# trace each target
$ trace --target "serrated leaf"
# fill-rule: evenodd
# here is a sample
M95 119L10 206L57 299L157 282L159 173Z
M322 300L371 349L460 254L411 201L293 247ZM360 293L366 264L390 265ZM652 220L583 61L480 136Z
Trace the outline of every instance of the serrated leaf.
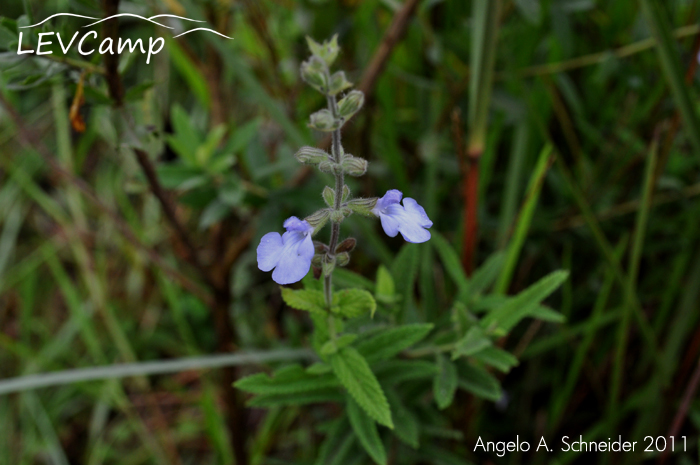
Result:
M330 356L329 360L335 374L342 384L357 403L368 415L379 423L393 429L393 424L387 400L377 379L366 361L358 351L351 347L346 347Z
M369 363L373 363L382 360L389 359L426 337L429 332L433 329L433 324L413 324L382 330L372 337L363 341L357 345L357 349L366 359Z
M469 356L482 350L492 344L492 341L486 336L481 328L477 326L472 326L467 332L456 344L452 354L452 361L463 356Z
M334 293L332 311L344 317L349 318L357 317L369 313L373 317L376 310L376 302L369 292L361 289L346 289Z
M396 294L394 282L386 266L380 265L377 270L376 281L376 288L375 295L380 302L387 304L391 304L395 302L396 298L395 294Z
M325 306L325 300L322 292L317 290L304 289L296 290L284 287L282 287L281 292L283 300L291 307L300 310L308 311L315 314L324 315L326 314Z
M511 368L518 365L518 359L510 353L496 347L488 347L473 355L474 359L478 360L487 365L492 366L500 371L505 373L509 372Z
M394 434L404 443L415 449L419 447L419 440L420 426L418 421L411 411L402 403L398 395L391 389L386 392L391 409L395 424Z
M484 317L481 322L483 327L493 331L497 328L505 333L509 331L523 319L539 306L540 302L547 298L553 292L560 287L563 282L568 278L568 271L559 270L549 274L538 281L514 297L510 299L502 306L494 310Z
M265 373L259 373L245 377L234 383L235 387L244 391L256 394L286 394L316 391L331 388L335 388L339 386L338 380L330 374L320 375L309 373L299 364L294 364L276 371L271 377Z
M440 410L444 409L452 403L457 388L458 380L457 369L453 362L443 355L439 354L437 357L437 372L433 380L433 389L435 400Z
M478 396L489 400L496 401L500 399L502 395L500 384L496 378L484 369L470 364L462 364L459 370L459 380L458 384L460 388L470 392Z
M385 465L387 461L386 453L375 423L357 404L350 396L347 400L347 411L350 423L360 443L372 459L379 465Z

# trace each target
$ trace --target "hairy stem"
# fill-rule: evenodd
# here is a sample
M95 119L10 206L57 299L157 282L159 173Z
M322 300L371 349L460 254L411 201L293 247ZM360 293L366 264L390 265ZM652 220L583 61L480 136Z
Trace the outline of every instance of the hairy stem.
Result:
M330 311L332 304L332 271L327 275L324 274L324 292L325 300L329 313L329 328L331 336L334 338L335 334L335 328L334 319ZM340 163L342 150L341 143L341 134L340 127L332 132L332 137L331 154L335 163ZM336 211L340 210L344 185L344 175L342 171L335 174L335 199L333 208ZM330 258L334 258L335 254L335 250L338 244L340 229L340 223L336 222L332 222L329 250L327 254ZM338 115L336 96L328 96L327 99L329 109L336 119Z

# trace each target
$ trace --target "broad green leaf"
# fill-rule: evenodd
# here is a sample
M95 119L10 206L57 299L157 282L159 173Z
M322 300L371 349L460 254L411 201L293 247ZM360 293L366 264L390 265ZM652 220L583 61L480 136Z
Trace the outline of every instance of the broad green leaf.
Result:
M452 353L452 360L465 356L469 356L482 350L492 344L491 339L486 336L481 328L477 326L472 326L467 332L456 344L455 348Z
M484 369L470 364L462 364L459 369L459 387L480 397L494 401L500 400L502 394L499 381Z
M330 363L336 376L354 399L367 413L371 417L381 424L393 429L393 424L387 400L377 379L366 361L357 350L351 347L346 347L329 357Z
M440 354L437 357L437 372L433 380L433 390L436 403L441 410L451 405L457 388L458 378L456 366L448 358Z
M309 373L300 365L294 364L276 371L272 377L264 373L259 373L245 377L237 381L234 386L239 389L256 394L285 394L306 392L338 387L338 380L333 376L329 374L323 375L317 375Z
M329 373L332 371L332 367L325 363L321 362L317 362L306 368L306 372L310 374L319 375Z
M474 354L473 358L482 362L487 365L492 366L500 371L505 373L509 372L511 368L518 365L518 359L510 353L496 347L488 347Z
M420 427L418 421L412 412L401 401L398 395L392 390L388 390L386 393L392 412L392 416L395 420L395 425L394 434L404 443L415 449L419 448L419 437Z
M357 317L369 313L373 317L376 310L376 302L369 292L361 289L346 289L334 293L332 311L344 317L349 318Z
M386 452L376 427L375 421L364 412L350 396L347 400L347 413L352 427L360 443L372 459L379 465L385 465L387 462Z
M388 304L394 303L396 299L395 294L395 287L393 279L387 268L381 264L377 270L376 283L376 289L375 294L378 300L383 303Z
M160 181L164 188L169 189L181 189L189 181L193 179L200 179L204 183L206 178L202 176L202 172L199 168L186 166L179 164L168 164L158 166L156 170Z
M168 136L167 141L171 146L189 166L196 166L195 157L195 153L202 140L198 132L191 124L189 115L185 111L180 105L175 104L171 111L171 119L174 131L174 136Z
M132 87L127 90L124 96L124 101L129 102L134 102L142 98L143 98L144 93L155 85L155 81L146 81L144 82Z
M198 226L199 230L204 230L228 216L231 211L231 207L216 199L209 204L201 214Z
M372 337L363 341L357 345L357 349L366 359L370 364L382 360L389 359L426 337L429 332L433 329L433 324L417 324L405 325L393 328L382 330Z
M299 310L303 310L322 315L326 315L326 309L325 300L322 292L317 290L302 289L298 290L294 290L286 287L282 287L281 292L283 300L291 307Z
M365 289L372 292L374 291L375 287L374 283L368 279L358 274L343 268L336 268L334 271L334 285L336 284L341 287L346 288L358 288Z
M227 152L237 153L249 145L257 133L258 129L260 125L261 119L257 118L241 126L236 128L229 140L224 149Z
M482 319L481 323L483 327L491 332L497 328L504 333L508 332L524 318L528 316L545 299L558 288L568 278L569 272L561 270L551 273L544 277L528 288L509 300L501 307L491 312Z

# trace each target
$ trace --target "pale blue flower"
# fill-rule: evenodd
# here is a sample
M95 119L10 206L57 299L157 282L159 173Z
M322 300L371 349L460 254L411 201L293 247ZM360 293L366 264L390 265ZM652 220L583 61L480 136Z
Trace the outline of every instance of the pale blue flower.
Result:
M279 284L289 284L300 281L309 271L315 251L311 235L313 228L308 222L291 216L284 223L284 227L288 230L281 236L276 232L267 233L262 238L257 250L258 268L263 271L269 271L275 268L271 278Z
M371 212L380 218L383 229L388 236L394 237L400 232L404 239L409 242L416 243L426 242L431 237L430 233L426 228L430 228L433 224L422 207L412 198L405 198L402 205L399 203L402 198L402 193L396 189L387 191L383 198L378 199L376 205Z

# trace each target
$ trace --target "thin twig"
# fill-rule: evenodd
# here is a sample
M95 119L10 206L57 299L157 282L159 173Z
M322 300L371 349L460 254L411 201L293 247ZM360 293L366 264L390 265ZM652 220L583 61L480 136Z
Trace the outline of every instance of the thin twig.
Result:
M110 96L117 106L121 106L123 102L124 92L123 86L119 72L119 54L104 54L105 79L106 79ZM119 24L117 20L110 20L102 23L102 37L109 38L116 44L118 37L118 28ZM120 0L103 0L103 8L106 18L118 14Z
M188 233L177 217L175 210L166 193L159 181L154 167L150 160L148 155L144 150L137 148L133 148L134 152L141 167L145 175L152 192L160 202L166 217L174 229L178 237L187 249L188 254L187 260L201 272L203 278L207 280L209 279L208 273L199 259L196 248Z
M685 390L681 403L675 416L671 427L668 434L669 437L674 437L679 433L687 415L691 402L695 397L697 391L700 384L700 359L699 359L690 381ZM659 463L663 464L668 453L668 449L662 453Z

